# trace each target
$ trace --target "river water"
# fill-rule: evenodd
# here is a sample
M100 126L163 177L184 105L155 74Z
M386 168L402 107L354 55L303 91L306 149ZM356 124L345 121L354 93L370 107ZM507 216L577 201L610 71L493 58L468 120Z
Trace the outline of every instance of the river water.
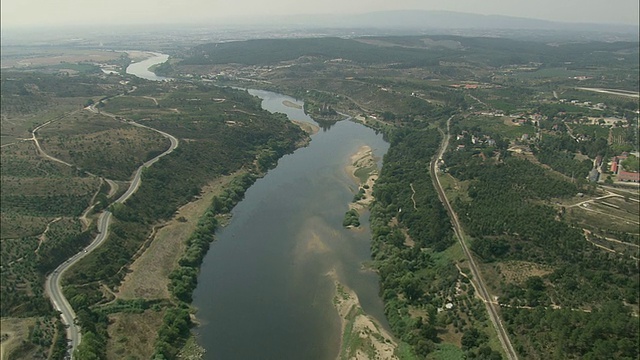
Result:
M145 60L131 64L127 67L126 72L127 74L131 74L141 78L154 81L158 81L171 80L170 78L159 76L148 69L157 64L161 64L167 61L169 57L169 55L157 53L152 53L154 56Z
M340 320L333 305L334 283L328 273L334 271L341 282L357 292L364 310L384 324L383 306L378 294L378 279L376 274L362 269L362 264L370 259L370 233L368 227L368 214L363 214L363 230L347 230L342 227L343 216L357 186L345 171L350 156L362 145L370 145L376 156L383 157L389 145L372 130L354 122L343 121L313 136L310 145L280 159L278 166L256 182L247 192L244 200L234 208L231 223L219 230L202 266L198 286L194 294L194 304L198 309L197 317L202 324L196 330L199 343L207 350L206 359L333 359L338 355L340 344ZM271 92L251 90L251 94L262 97L265 110L286 113L290 119L315 123L301 110L282 105L285 100L303 105L292 98Z
M351 155L363 145L371 146L376 157L382 158L389 145L371 129L350 121L342 121L313 135L310 145L280 159L278 165L249 189L244 198L232 211L233 216L229 224L217 232L216 238L203 262L192 304L198 308L197 317L201 324L195 330L199 344L206 349L205 359L278 359L313 360L336 359L340 349L340 319L333 305L334 279L327 274L334 273L339 281L356 292L364 311L386 326L382 302L378 294L378 277L374 272L363 270L363 263L370 260L370 237L368 213L361 214L361 230L350 230L342 228L342 220L357 187L345 169ZM267 91L249 90L251 94L263 98L262 107L268 111L285 113L290 119L316 124L302 110L285 106L284 101L303 105L293 98ZM130 65L125 72L150 80L161 81L168 80L149 71L149 67L167 60L168 55L156 54L152 58Z

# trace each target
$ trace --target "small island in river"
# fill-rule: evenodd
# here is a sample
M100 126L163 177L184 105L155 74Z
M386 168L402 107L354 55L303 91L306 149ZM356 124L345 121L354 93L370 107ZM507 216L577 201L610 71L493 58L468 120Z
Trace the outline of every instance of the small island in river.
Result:
M335 271L328 274L334 280L336 291L333 302L336 309L340 317L341 327L341 341L340 352L337 359L356 359L360 360L377 359L399 359L395 354L397 343L389 333L372 317L366 314L362 308L358 297L355 292L339 282Z
M302 109L303 107L304 106L300 105L288 100L285 100L281 103L284 105L288 107L298 109Z
M366 209L370 206L374 199L372 194L373 190L373 186L378 176L378 169L376 159L370 146L364 145L359 148L357 152L350 157L350 161L345 170L354 180L358 185L358 190L349 206L349 210L346 212L343 225L348 228L354 228L359 227L359 212Z

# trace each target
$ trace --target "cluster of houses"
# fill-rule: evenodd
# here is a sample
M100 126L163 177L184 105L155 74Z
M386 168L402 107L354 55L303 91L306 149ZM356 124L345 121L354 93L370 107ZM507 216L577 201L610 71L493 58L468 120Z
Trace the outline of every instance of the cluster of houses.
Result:
M617 175L617 181L629 182L640 183L640 173L636 172L626 171L622 165L622 161L627 159L629 155L626 151L622 153L623 154L613 157L611 164L610 170L612 174Z
M475 136L477 135L472 134L465 130L464 129L461 133L456 136L456 141L461 142L470 143L470 145L474 145L478 146L483 145L491 147L496 145L496 141L487 135ZM456 150L461 150L465 149L466 145L464 144L459 144Z
M592 102L588 101L573 100L563 99L559 99L560 104L561 103L566 103L578 106L586 107L598 110L603 110L607 108L607 106L605 103L601 103L593 104Z

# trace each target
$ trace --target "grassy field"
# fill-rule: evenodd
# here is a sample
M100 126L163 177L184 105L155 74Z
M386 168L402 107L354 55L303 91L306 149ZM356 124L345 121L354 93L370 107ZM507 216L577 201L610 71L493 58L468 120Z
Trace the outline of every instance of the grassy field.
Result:
M29 338L30 328L34 326L37 318L0 318L1 325L0 340L0 358L2 360L11 358L12 352L19 348L23 341L23 340Z
M454 360L465 359L465 354L459 347L446 343L438 345L437 349L426 358L429 360Z
M111 62L121 58L123 54L122 52L81 49L58 48L42 47L33 47L29 49L22 48L14 50L11 47L3 48L2 60L1 62L3 67L15 67L19 68L32 67L54 66L63 63L75 64L81 62ZM25 56L25 51L29 51L29 56Z
M609 128L604 126L596 125L572 125L571 127L575 135L579 135L582 134L597 138L602 138L607 139L609 134Z
M465 202L470 200L467 193L468 189L469 183L468 181L459 181L449 174L438 174L440 182L450 202L456 201L459 199L465 201Z
M185 205L179 209L174 217L158 230L151 244L140 257L135 260L131 266L129 272L120 286L118 292L118 297L124 299L142 298L147 299L170 299L168 288L169 280L168 275L177 266L177 262L185 248L185 241L194 230L198 221L210 205L214 196L219 195L230 181L245 172L239 172L234 174L222 177L213 181L203 189L198 199Z
M510 139L519 139L524 134L528 134L531 136L535 134L535 130L534 126L530 125L506 126L504 117L497 117L477 115L465 118L464 123L466 126L471 127L477 126L485 131L497 134Z
M156 310L150 309L138 314L124 313L118 313L109 316L109 325L108 329L109 337L107 345L107 354L106 358L111 360L128 359L148 359L152 357L154 353L154 343L157 337L157 329L160 328L164 314L164 310Z
M634 234L638 233L638 214L629 213L601 205L592 205L590 204L586 207L573 207L567 211L567 219L579 226L584 228L593 230L600 229L625 232Z

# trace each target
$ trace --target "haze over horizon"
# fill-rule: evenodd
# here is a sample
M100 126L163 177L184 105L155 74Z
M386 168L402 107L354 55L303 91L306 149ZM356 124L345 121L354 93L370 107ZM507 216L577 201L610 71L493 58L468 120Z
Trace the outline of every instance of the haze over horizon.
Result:
M358 14L381 11L405 10L449 11L485 15L500 15L552 21L556 22L609 24L638 26L640 6L637 0L592 1L588 4L581 0L540 0L536 2L523 1L487 0L481 2L472 0L460 0L453 2L447 2L431 0L398 0L391 2L380 0L353 0L348 2L337 0L327 0L317 3L303 3L293 0L274 0L267 2L255 0L196 0L159 2L148 0L128 1L116 0L97 6L89 6L83 0L60 0L56 1L34 0L4 0L0 3L1 9L1 28L24 28L48 26L120 25L141 24L179 24L192 23L227 24L236 21L245 23L254 19L264 19L270 17L303 15Z

